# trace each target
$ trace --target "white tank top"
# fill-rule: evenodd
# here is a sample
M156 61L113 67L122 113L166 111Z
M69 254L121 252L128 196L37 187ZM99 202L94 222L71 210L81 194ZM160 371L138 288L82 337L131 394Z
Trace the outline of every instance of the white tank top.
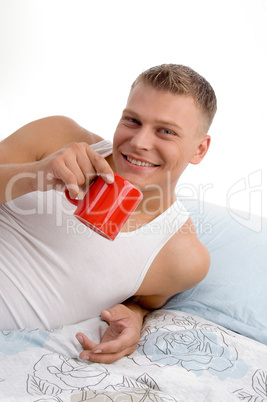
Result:
M63 193L52 190L47 192L35 192L27 194L0 206L0 330L35 327L50 329L79 322L99 315L101 311L122 302L136 293L142 282L152 262L160 250L170 238L188 220L188 214L178 200L161 215L148 224L132 232L120 233L113 242L106 239L92 231L73 217L74 206L67 201ZM112 143L105 140L92 146L93 148L105 157L112 153Z

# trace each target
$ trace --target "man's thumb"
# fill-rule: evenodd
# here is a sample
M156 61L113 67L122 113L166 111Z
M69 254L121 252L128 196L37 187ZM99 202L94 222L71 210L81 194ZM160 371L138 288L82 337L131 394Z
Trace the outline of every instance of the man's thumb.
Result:
M101 313L101 318L105 321L109 323L111 320L112 316L110 312L111 311L105 310L104 309Z

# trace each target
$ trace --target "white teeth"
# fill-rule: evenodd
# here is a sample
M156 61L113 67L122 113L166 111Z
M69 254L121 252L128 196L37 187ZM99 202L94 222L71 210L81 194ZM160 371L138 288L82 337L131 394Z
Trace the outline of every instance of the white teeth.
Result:
M142 166L146 166L151 167L156 166L150 163L143 162L138 160L136 160L128 156L127 155L127 160L133 164L135 165Z

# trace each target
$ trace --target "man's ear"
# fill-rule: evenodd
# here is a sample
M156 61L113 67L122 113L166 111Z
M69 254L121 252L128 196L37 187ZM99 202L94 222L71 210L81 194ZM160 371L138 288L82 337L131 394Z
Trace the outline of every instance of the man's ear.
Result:
M194 164L199 164L202 160L206 154L209 148L211 139L212 138L208 135L204 135L206 136L202 137L200 142L197 148L196 149L194 154L189 162L189 163Z

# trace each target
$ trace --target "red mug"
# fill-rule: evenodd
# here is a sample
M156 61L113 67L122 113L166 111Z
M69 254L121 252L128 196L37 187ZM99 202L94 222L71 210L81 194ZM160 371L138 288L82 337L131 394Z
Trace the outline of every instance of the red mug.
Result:
M85 196L82 200L70 199L69 192L66 188L65 193L68 200L77 207L74 213L75 217L89 228L106 238L110 240L114 240L132 213L136 208L142 199L143 197L142 193L128 181L122 177L114 173L114 183L108 184L99 176L92 182Z

